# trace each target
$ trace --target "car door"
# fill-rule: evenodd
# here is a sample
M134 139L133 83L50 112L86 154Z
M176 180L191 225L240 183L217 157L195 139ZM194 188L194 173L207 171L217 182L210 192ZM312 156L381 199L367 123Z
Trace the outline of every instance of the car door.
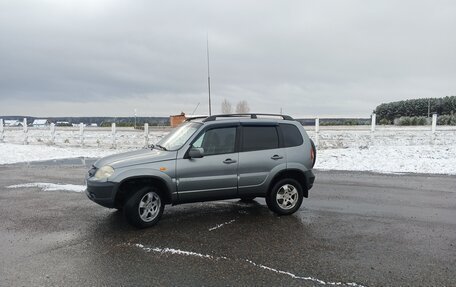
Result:
M201 148L204 150L202 158L190 158L186 157L177 160L177 186L179 202L189 202L237 197L238 155L237 147L237 125L215 127L206 130L196 138L191 147Z
M274 174L276 169L286 169L286 153L280 147L278 125L271 123L272 124L250 125L242 125L241 147L239 155L239 168L238 166L239 178L238 182L239 188L239 196L256 195L264 194L269 177Z

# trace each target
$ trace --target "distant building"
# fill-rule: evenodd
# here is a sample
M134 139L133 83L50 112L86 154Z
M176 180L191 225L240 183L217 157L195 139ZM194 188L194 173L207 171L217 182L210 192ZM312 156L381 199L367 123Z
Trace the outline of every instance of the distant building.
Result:
M17 120L4 120L4 126L7 127L18 127L23 126L23 123L21 121Z
M184 112L180 112L182 113L178 115L171 115L170 118L170 124L172 128L176 127L180 124L186 120L186 117Z
M70 122L66 121L57 121L56 124L56 126L72 126Z
M171 115L170 118L170 126L174 128L175 127L176 127L187 119L189 118L200 117L207 117L207 115L191 115L187 116L184 112L180 112L182 113L178 115Z
M46 119L35 119L32 124L33 127L48 127L50 124L50 122Z
M75 127L80 127L80 124L76 124L72 123L72 126ZM88 124L83 124L83 127L86 127L87 125Z

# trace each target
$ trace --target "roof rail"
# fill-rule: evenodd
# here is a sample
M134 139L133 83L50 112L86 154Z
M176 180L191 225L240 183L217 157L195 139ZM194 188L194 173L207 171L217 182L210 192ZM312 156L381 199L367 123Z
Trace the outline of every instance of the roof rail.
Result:
M188 122L194 120L200 119L204 119L208 117L209 116L193 116L195 117L190 117L186 118L186 120L184 121Z
M284 120L294 120L291 116L278 114L255 113L254 113L241 113L237 114L224 114L214 115L207 117L202 121L204 122L213 121L217 119L217 118L228 117L249 117L252 119L257 119L259 115L260 116L271 116L280 117Z

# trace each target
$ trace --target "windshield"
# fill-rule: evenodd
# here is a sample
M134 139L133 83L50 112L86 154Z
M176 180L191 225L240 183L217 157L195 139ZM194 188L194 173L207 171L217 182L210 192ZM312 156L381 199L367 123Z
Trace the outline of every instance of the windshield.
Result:
M194 123L185 122L172 131L157 143L157 146L161 147L167 150L176 150L181 148L185 143L199 128L201 124L193 122Z

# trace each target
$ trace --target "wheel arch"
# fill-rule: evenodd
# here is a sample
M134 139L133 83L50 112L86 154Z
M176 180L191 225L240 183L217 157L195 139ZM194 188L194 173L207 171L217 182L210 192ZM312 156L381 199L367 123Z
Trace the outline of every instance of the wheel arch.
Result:
M279 172L275 175L269 184L268 190L267 192L269 193L276 183L281 180L285 178L291 178L299 182L301 186L303 193L304 198L308 198L307 180L304 172L298 169L287 169Z
M115 207L121 207L128 199L136 191L140 189L141 187L152 186L156 187L161 194L162 194L164 198L165 204L170 204L173 202L172 197L172 192L165 181L161 178L156 176L146 175L142 175L138 176L134 176L128 177L124 179L119 183L117 192L115 196L114 203Z

